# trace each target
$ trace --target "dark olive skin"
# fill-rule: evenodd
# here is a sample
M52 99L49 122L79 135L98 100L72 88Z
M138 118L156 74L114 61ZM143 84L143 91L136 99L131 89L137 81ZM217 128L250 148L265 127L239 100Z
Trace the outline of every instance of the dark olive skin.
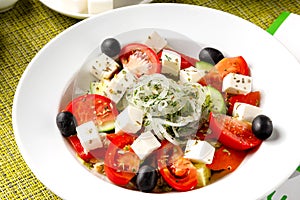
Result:
M112 57L112 58L116 56L120 53L121 49L121 46L118 40L114 38L108 38L104 40L101 45L101 49L102 53L106 54L107 56Z
M138 189L143 192L151 192L155 187L157 183L158 179L158 174L155 168L149 165L143 165L139 170L136 179L136 184Z
M67 111L63 111L63 112L58 113L56 117L56 123L59 130L64 137L68 137L77 133L76 131L76 127L77 123L75 118L72 113Z
M207 48L204 48L200 51L199 56L200 61L204 61L213 65L217 64L218 62L224 58L224 55L218 50L214 48L209 47L205 47Z
M270 137L273 131L273 126L272 122L270 118L264 115L259 115L255 117L252 122L252 131L257 138L263 140L265 140Z

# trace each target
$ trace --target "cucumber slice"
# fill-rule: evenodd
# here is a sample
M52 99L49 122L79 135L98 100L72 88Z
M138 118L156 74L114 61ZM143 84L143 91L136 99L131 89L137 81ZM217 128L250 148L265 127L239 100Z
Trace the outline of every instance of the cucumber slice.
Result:
M198 182L197 187L201 187L205 186L209 184L211 175L211 170L205 165L207 164L201 163L197 163L193 165L195 166L197 170L197 174Z
M217 113L226 114L227 110L227 108L223 97L221 93L215 88L211 86L206 86L208 90L208 93L210 97L210 111Z
M101 132L110 132L114 130L115 128L115 121L109 121L107 122L106 122L98 126L98 131Z
M213 65L209 63L202 61L198 61L197 63L196 61L195 67L200 70L204 71L206 75L213 67Z

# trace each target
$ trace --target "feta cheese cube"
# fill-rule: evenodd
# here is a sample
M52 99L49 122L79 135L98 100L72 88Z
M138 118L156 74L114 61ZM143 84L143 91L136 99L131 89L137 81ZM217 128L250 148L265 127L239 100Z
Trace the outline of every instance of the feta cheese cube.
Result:
M88 13L91 14L96 14L109 10L113 9L113 0L88 0L87 6L88 8Z
M110 80L108 79L102 79L99 81L91 82L90 85L90 89L92 94L98 94L104 96L106 95L104 93L108 86L109 84L110 86Z
M196 68L192 66L191 67L184 69L180 70L180 81L183 83L190 82L197 83L205 74L205 72Z
M134 74L129 71L129 70L124 68L123 70L122 70L112 78L109 84L104 90L104 95L111 99L113 101L117 104L121 99L127 90L129 88L134 84L136 83L137 79Z
M215 154L215 149L212 145L205 141L197 140L188 140L185 150L184 157L189 159L193 161L194 162L199 162L207 164L211 164L213 160L214 152Z
M134 133L135 133L141 129L144 115L144 111L142 111L142 110L130 105L128 105L117 117L116 121L115 122L115 132L117 132L121 130L125 132Z
M77 136L79 138L80 142L83 147L85 152L87 153L92 150L103 146L103 144L99 136L97 127L96 126L93 121L89 121L77 127L76 126Z
M223 80L222 91L225 92L233 94L246 94L252 91L252 78L248 76L242 75L240 74L230 73L224 77Z
M61 4L61 8L62 6L63 10L66 10L71 12L80 13L87 13L88 8L87 7L87 0L63 0L58 2L62 3Z
M166 75L170 75L170 76L178 78L181 65L181 56L177 53L173 51L164 49L162 52L161 59L162 66L161 73Z
M155 31L150 35L149 35L147 39L144 43L151 48L157 53L163 49L167 44L167 41L163 38L156 32Z
M102 53L100 56L91 61L90 66L91 64L90 73L100 80L104 78L106 79L110 79L117 71L119 68L120 67L118 63L108 56L106 54Z
M131 146L131 147L141 160L142 160L155 150L159 148L161 145L160 143L153 134L149 131L142 133L133 143Z
M256 106L255 106L245 103L236 102L234 105L233 112L233 117L235 117L240 120L251 122L252 122L254 118L258 115L262 113L262 109Z

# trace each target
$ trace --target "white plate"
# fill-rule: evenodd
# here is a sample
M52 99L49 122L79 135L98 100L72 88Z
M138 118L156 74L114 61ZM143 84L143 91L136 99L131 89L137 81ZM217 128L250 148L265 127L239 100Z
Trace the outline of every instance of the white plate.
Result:
M62 5L61 0L40 0L44 5L55 11L56 11L61 14L74 18L79 19L84 19L93 16L92 14L82 13L75 12L65 9Z
M114 199L119 198L142 199L189 199L197 197L203 199L236 199L253 200L268 194L287 179L294 171L299 164L300 138L298 131L298 114L300 110L296 93L299 83L300 66L294 57L275 39L263 30L248 22L230 14L215 10L198 6L174 4L147 4L116 9L85 20L73 26L62 33L46 45L35 57L26 69L19 83L15 96L13 108L13 127L18 146L26 162L37 177L49 188L55 193L64 199L91 199L107 197ZM82 167L70 152L67 146L56 127L55 120L61 101L62 95L76 72L104 38L118 35L125 36L130 41L134 41L137 36L133 35L128 38L127 32L147 28L170 30L168 37L172 38L172 33L179 33L193 40L199 45L206 44L218 48L231 56L243 55L251 68L255 88L262 91L262 107L265 113L273 119L274 129L273 137L262 144L258 151L248 157L236 171L221 180L204 188L182 193L152 194L131 191L113 185L104 181L93 175Z

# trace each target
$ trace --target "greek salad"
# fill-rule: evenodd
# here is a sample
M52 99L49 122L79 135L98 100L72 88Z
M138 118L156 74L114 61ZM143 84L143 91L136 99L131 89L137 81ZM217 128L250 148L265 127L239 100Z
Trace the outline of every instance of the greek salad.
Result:
M237 168L249 152L258 148L263 141L270 137L273 131L272 119L265 115L260 107L261 93L252 89L252 79L249 66L242 56L230 57L225 57L220 50L210 47L199 50L199 58L193 58L171 48L166 39L154 30L150 35L145 36L145 40L138 43L130 43L122 46L116 38L107 38L100 45L101 53L89 68L90 75L96 79L89 83L90 87L86 93L73 98L66 107L59 111L56 118L57 127L62 135L71 145L76 153L78 158L91 172L106 176L108 181L119 186L144 192L160 193L174 191L187 191L203 187L216 181Z

